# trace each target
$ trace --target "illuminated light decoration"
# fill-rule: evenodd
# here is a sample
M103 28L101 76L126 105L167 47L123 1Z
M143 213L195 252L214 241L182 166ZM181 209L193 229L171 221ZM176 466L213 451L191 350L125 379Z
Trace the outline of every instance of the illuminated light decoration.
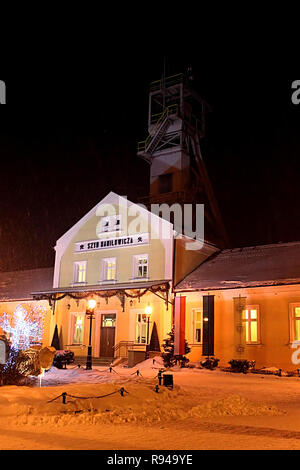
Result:
M0 319L0 325L4 332L10 336L11 348L16 351L29 349L32 343L42 343L44 320L47 313L47 309L40 305L35 306L26 304L27 305L18 305L15 310L12 319L12 325L10 319L11 316L5 313L3 315Z
M42 378L43 378L45 374L45 370L43 367L41 373L38 377L39 383L39 387L43 386L42 385Z
M53 302L57 302L67 297L68 297L77 301L88 299L92 294L101 298L105 298L107 305L109 299L115 296L119 297L123 311L125 311L125 298L136 299L140 302L140 298L149 292L159 297L164 301L166 305L166 309L168 310L169 304L173 304L169 299L170 286L169 282L163 282L165 283L150 286L145 288L139 289L130 289L129 293L128 290L124 289L111 290L105 291L106 290L87 291L83 293L78 293L66 292L62 294L50 293L34 294L34 299L38 301L43 300L47 300L52 307Z

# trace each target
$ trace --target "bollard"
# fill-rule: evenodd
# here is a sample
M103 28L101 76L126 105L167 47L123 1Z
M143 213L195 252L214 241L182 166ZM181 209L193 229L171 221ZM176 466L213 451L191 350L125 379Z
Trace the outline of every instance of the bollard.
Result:
M163 377L163 384L165 387L173 389L174 384L173 383L173 375L171 374L164 374Z
M161 387L162 383L162 373L160 370L158 373L158 378L159 384Z
M62 403L65 404L66 404L66 400L67 394L65 391L63 394L62 392Z

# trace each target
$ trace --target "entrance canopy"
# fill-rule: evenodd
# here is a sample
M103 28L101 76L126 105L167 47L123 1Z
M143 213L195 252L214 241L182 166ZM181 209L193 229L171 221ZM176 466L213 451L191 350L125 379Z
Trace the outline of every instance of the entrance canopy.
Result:
M130 283L116 284L95 285L87 286L88 285L60 288L55 288L50 290L37 292L32 293L34 300L48 300L51 306L53 302L61 300L67 296L76 300L86 299L91 296L98 296L106 299L107 304L110 297L116 296L119 298L123 311L125 310L125 302L126 298L140 298L147 293L150 292L164 300L168 310L169 301L170 281L164 281L153 281L139 282L138 285Z

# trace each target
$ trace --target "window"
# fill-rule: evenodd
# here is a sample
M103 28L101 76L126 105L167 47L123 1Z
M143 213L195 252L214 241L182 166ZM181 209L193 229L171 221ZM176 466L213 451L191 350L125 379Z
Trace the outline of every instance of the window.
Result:
M300 304L290 304L290 311L291 331L291 342L300 341Z
M300 306L295 308L295 315L294 319L295 323L295 341L300 341Z
M257 306L247 306L245 311L244 309L243 313L243 317L242 317L245 327L246 343L249 344L256 344L260 342L259 331L259 307Z
M74 265L73 282L74 284L85 283L86 281L86 271L87 263L86 261L83 261L79 262L75 262Z
M116 280L116 258L107 258L102 260L102 281L112 281Z
M98 225L96 230L98 235L103 233L120 231L121 229L121 215L115 215L111 216L103 217L100 221Z
M71 314L70 317L70 340L71 345L79 345L83 344L84 332L84 314Z
M135 255L134 258L134 271L133 278L136 279L143 279L148 278L148 255Z
M202 311L199 309L194 309L193 312L193 341L196 345L197 343L202 344L203 342L203 324Z
M103 315L102 316L102 327L115 327L116 325L116 315L114 314L105 314Z
M74 344L82 344L83 342L83 331L84 317L80 315L81 316L77 315L76 318L74 329Z
M149 333L148 328L149 330L149 325L148 318L150 321L150 316L146 314L137 314L136 321L136 335L135 339L136 343L142 344L146 344L149 339Z

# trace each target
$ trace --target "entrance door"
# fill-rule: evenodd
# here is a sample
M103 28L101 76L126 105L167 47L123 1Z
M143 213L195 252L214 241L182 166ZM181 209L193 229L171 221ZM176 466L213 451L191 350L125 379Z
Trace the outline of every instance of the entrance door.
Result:
M107 358L112 358L114 355L113 347L115 344L115 336L116 314L102 314L101 319L101 324L100 347L100 357Z

